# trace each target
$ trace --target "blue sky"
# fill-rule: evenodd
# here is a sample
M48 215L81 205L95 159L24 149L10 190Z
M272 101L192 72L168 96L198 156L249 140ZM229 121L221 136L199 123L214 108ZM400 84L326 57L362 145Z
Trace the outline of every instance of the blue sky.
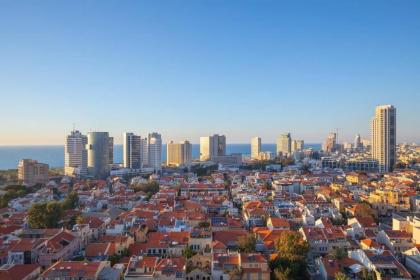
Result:
M254 1L102 1L28 1L0 0L0 103L0 144L61 144L74 123L81 131L98 130L108 131L120 142L124 131L132 131L144 135L152 130L161 132L165 141L188 139L196 143L201 135L224 133L230 143L247 143L252 136L260 135L265 143L273 143L279 134L290 131L293 138L302 138L309 143L321 143L328 132L339 128L342 140L351 140L359 131L365 139L369 137L369 122L377 104L394 104L398 111L398 141L420 141L420 1L413 0L377 1L360 0Z

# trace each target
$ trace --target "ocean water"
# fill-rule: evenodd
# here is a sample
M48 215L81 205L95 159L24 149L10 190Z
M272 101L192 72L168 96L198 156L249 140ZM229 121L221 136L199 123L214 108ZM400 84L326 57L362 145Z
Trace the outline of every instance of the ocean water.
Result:
M17 168L18 161L25 158L38 160L40 162L49 164L52 167L64 167L64 146L0 146L0 170ZM250 144L227 144L227 154L234 153L240 153L246 156L250 156ZM122 154L123 150L122 145L114 145L114 162L118 163L122 162L123 158ZM262 144L262 151L269 151L274 153L276 150L276 144ZM192 144L192 154L193 158L199 158L199 144ZM315 150L321 150L321 144L305 144L305 148L311 148ZM163 145L162 150L162 160L166 161L166 145Z

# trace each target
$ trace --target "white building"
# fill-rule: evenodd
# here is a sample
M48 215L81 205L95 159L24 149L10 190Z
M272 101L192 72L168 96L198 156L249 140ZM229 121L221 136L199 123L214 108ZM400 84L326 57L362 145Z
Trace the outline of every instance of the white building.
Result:
M287 156L291 154L291 142L292 142L290 133L286 133L288 134L282 134L277 140L277 151L276 149L277 155L282 154L283 156Z
M162 160L162 142L161 135L158 133L152 132L154 133L149 133L148 138L148 166L152 168L156 171L160 171L161 170Z
M82 177L87 175L87 169L88 155L86 147L88 141L87 136L83 135L80 131L74 130L66 137L64 156L65 161L65 165L64 169L65 175L73 177Z

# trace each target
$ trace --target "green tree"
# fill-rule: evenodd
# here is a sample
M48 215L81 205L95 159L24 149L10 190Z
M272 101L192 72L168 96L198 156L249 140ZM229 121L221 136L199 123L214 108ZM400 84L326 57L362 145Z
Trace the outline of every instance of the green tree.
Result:
M363 268L362 271L361 279L364 280L377 280L376 275L374 271L370 271L365 268Z
M237 240L237 244L240 252L251 253L251 252L255 252L256 248L256 240L255 236L251 234L246 234L248 235L240 236Z
M210 223L207 221L203 221L199 222L198 226L201 228L208 228L210 227Z
M77 207L79 199L77 193L73 191L69 194L67 196L63 201L62 203L62 207L64 210L73 209Z
M152 181L152 182L136 184L132 185L131 187L135 192L139 192L140 191L145 192L148 196L152 197L151 196L159 191L159 186L158 182L154 181Z
M340 260L347 256L347 252L342 248L338 247L334 249L331 254L332 257L337 260Z
M309 246L307 242L302 239L301 235L297 232L283 232L280 236L276 243L277 254L277 258L270 262L270 266L273 271L278 271L277 276L275 272L273 277L281 277L275 279L292 279L294 280L307 279L306 266L306 256L309 250ZM291 271L287 271L288 268Z
M54 201L50 201L52 202L38 204L40 203L33 204L29 211L28 223L31 228L53 228L58 227L59 223L63 216L64 211L63 211L61 203Z
M193 251L190 246L186 246L186 248L182 251L182 255L187 259L188 259L195 255L197 253Z

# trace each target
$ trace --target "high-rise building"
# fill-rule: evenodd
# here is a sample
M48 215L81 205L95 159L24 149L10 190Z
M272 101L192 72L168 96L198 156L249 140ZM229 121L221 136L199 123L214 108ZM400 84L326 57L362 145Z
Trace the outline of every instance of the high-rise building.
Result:
M251 140L251 158L254 159L258 159L261 151L261 138L259 137L253 137Z
M337 149L337 134L335 133L329 133L327 137L326 141L324 144L323 150L330 153L335 152Z
M192 161L192 146L190 142L189 141L185 141L180 143L175 143L172 141L167 144L167 165L170 166L190 165Z
M292 140L292 144L291 151L294 152L300 151L304 150L304 141L302 140Z
M133 133L129 133L127 132L123 134L123 165L125 168L136 169L141 169L141 137Z
M391 105L383 105L381 106L377 106L375 111L375 115L371 123L372 127L372 142L371 140L372 148L372 153L373 159L377 160L380 173L381 172L388 172L392 171L396 162L396 108Z
M66 137L65 148L65 165L64 169L65 175L73 177L83 177L87 175L87 151L86 147L87 141L87 136L83 135L80 131L74 130Z
M110 145L111 141L108 132L90 132L87 134L88 140L87 148L88 154L88 172L89 176L96 178L104 178L108 176L109 171L109 167Z
M108 153L109 151L108 162L109 164L113 164L114 162L114 139L113 137L109 137L108 140L109 140L108 145Z
M212 157L217 156L221 156L226 155L226 137L223 135L221 135L216 134L212 136L200 137L200 160L202 161L206 161L211 159Z
M141 157L140 155L141 161L141 166L142 168L148 166L149 164L149 156L148 143L148 139L146 138L141 138L140 142L141 146L140 151Z
M162 160L162 144L161 135L158 133L152 132L154 133L149 133L148 138L148 166L152 168L156 171L160 171L161 170Z
M48 178L49 164L39 163L38 161L30 159L21 159L18 164L18 179L22 181L24 185L28 186L32 186L36 184L47 184L49 177Z
M363 149L363 146L360 134L358 134L355 136L354 143L354 149L357 151L359 151Z
M291 153L291 142L292 142L290 133L286 133L286 134L279 135L281 136L277 139L277 155L289 156Z

